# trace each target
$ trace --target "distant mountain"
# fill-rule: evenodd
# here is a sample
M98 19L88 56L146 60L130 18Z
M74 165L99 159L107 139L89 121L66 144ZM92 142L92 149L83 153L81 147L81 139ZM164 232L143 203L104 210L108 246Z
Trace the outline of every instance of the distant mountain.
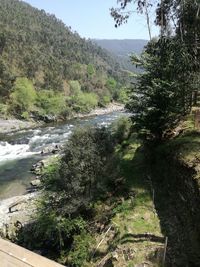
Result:
M131 64L130 60L130 56L132 53L141 54L141 53L148 42L147 40L137 39L126 39L122 40L114 39L94 39L93 42L94 42L103 48L107 50L116 56L117 56L117 58L123 68L133 71L135 71L135 67Z

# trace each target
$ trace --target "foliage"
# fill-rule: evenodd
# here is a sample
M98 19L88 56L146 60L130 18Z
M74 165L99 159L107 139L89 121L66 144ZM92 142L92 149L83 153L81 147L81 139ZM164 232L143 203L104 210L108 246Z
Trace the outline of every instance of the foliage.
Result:
M128 107L133 113L133 121L140 136L146 139L155 139L160 140L166 137L165 133L170 130L179 122L182 117L190 112L193 102L192 97L197 88L199 73L199 57L200 55L198 47L200 32L200 26L199 12L200 8L199 3L189 0L183 2L179 1L160 1L157 6L155 1L131 1L119 0L120 8L111 8L111 13L116 23L116 27L127 21L133 10L127 10L131 3L136 3L135 7L139 13L145 13L148 27L149 27L149 8L154 5L155 9L154 15L156 24L160 26L160 35L158 40L151 40L147 46L146 51L140 58L137 56L132 56L132 60L135 65L143 68L144 72L138 76L135 86L132 90L130 100Z
M94 93L98 96L104 95L108 90L105 80L113 77L119 84L121 81L121 71L119 65L115 59L105 51L91 41L82 38L53 15L45 13L45 10L39 10L22 1L6 0L0 0L0 16L1 18L0 27L0 96L4 104L6 104L13 90L13 86L17 77L23 77L29 79L33 84L37 92L47 90L55 92L54 100L63 107L61 100L58 95L68 91L68 87L71 87L71 95L76 94L74 90L79 83L84 92L90 93ZM59 113L63 110L56 110L53 104L53 96L50 103L46 103L48 107L44 107L43 111L55 114ZM21 110L21 103L20 105L18 100L12 108L17 116L25 111L29 112L29 110ZM83 99L79 101L87 102L91 102L91 95L87 96L80 95ZM94 107L94 98L92 103L86 103L86 110L91 109L87 105ZM75 85L68 81L76 81ZM45 97L43 91L41 94Z
M31 81L26 78L18 78L15 83L14 89L10 96L10 107L13 112L19 114L23 114L21 113L27 111L27 112L31 111L36 100L36 92Z
M71 94L76 96L80 94L81 92L81 86L79 82L80 81L74 80L70 81L69 80L70 90Z
M15 80L15 76L9 70L9 68L2 58L0 58L0 95L3 99L5 101L7 100L8 96L10 93L13 86L13 84ZM0 42L1 40L1 34L0 36ZM1 43L0 45L0 51L1 49Z
M132 123L130 118L124 117L119 118L119 119L112 123L111 127L111 131L113 135L114 140L116 140L116 143L121 143L129 138L131 134L132 130Z
M132 57L135 64L140 65L145 69L145 72L138 76L137 80L138 82L133 89L128 107L133 113L133 120L136 128L141 136L146 138L161 139L164 137L165 132L175 126L182 116L186 114L191 109L191 94L193 86L191 82L190 68L187 64L190 59L184 46L175 38L164 38L157 41L153 41L147 46L146 53L140 58L136 57ZM185 54L183 58L179 56L180 51ZM180 49L176 51L177 47Z
M27 120L30 118L29 115L30 114L26 111L25 111L21 114L21 118Z
M41 113L45 114L49 114L58 115L63 113L66 109L66 102L63 94L61 93L56 93L52 90L40 90L42 91L38 91L37 96L36 106L41 109Z
M6 117L8 113L8 106L4 104L0 103L0 114L2 117Z
M19 230L18 237L18 243L27 247L32 250L38 250L36 249L42 250L43 255L50 256L48 257L53 258L60 255L64 248L69 247L73 239L73 236L79 234L83 232L86 226L85 222L80 216L74 219L61 216L57 214L53 210L46 212L42 209L37 216L37 220L31 224L24 227L23 229Z
M18 234L18 243L33 250L40 250L42 254L57 260L63 263L72 266L82 266L89 258L91 254L91 247L95 242L89 229L89 223L95 215L93 208L95 201L99 199L105 199L109 190L113 190L113 183L119 176L119 171L116 164L115 149L116 140L114 141L109 129L103 128L95 128L91 127L78 128L73 132L65 146L63 156L53 161L44 169L42 174L43 194L38 206L38 211L32 223L22 228Z
M124 87L123 87L119 90L118 95L118 101L124 104L126 104L128 102L129 98L128 93L128 89Z
M92 93L87 93L79 92L81 93L72 96L69 101L71 106L72 106L73 110L77 112L87 112L95 108L98 104L98 98L96 94Z
M61 178L60 183L60 190L64 190L69 198L68 203L76 201L76 208L81 205L86 205L87 206L90 201L97 197L97 191L100 194L108 180L112 180L116 176L115 172L111 163L113 159L114 144L110 134L105 128L99 129L90 127L81 129L76 129L69 139L67 143L64 151L64 155L61 162L60 175Z
M89 261L90 251L91 244L95 241L94 240L91 235L83 231L80 235L76 235L74 236L74 240L72 245L72 249L69 254L68 257L68 261L74 266L80 267L83 266L86 261Z
M108 95L103 95L105 96L101 96L99 100L99 103L100 107L106 107L110 102L110 96Z
M54 160L54 161L49 163L47 167L43 169L42 174L43 180L43 184L45 188L45 190L51 190L56 191L58 188L58 184L60 180L59 170L60 168L60 161L58 160Z
M88 64L87 68L87 72L89 76L91 76L95 74L95 70L93 65L92 64Z

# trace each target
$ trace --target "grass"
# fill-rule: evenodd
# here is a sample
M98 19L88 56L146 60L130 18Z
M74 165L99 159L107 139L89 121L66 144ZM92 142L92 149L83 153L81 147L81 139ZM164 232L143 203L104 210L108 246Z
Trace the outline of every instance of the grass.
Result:
M194 117L192 113L185 118L184 123L183 121L180 127L181 127L183 132L175 138L170 140L169 140L158 148L157 151L160 155L169 155L174 158L178 159L179 161L184 163L185 165L192 166L199 161L200 161L200 133L199 129L196 129L194 123Z
M127 141L120 146L118 146L116 152L120 160L122 175L125 179L126 194L122 195L122 201L113 210L114 215L111 222L115 229L115 234L110 234L101 245L99 248L99 254L111 253L117 257L117 260L113 260L113 266L117 267L134 266L148 261L149 266L159 266L162 259L163 251L163 241L164 239L161 233L160 224L157 214L155 212L151 189L146 177L144 154L139 141L133 137L131 140ZM153 240L148 236L153 236L159 240L157 241ZM158 252L161 251L161 257ZM102 239L98 236L98 240Z
M174 181L180 177L190 175L190 172L185 172L185 168L182 168L181 164L197 168L200 162L200 132L194 126L193 116L189 115L183 123L179 126L180 134L176 137L166 142L151 150L151 161L147 160L154 165L150 166L145 161L144 150L139 141L134 137L117 147L116 152L120 159L120 163L122 175L125 179L125 185L126 189L124 194L122 194L120 203L113 209L114 215L111 220L111 224L115 227L116 235L106 238L105 242L101 243L100 250L105 254L109 252L111 256L114 252L116 258L113 262L113 267L132 267L146 263L150 266L162 266L164 242L165 239L162 233L168 233L165 223L171 219L167 212L170 206L174 209L174 201L178 197L179 184L176 185ZM152 172L152 178L159 188L155 187L156 209L157 207L161 220L161 224L154 207L151 183L146 176L153 167L155 172ZM171 190L176 189L173 196L169 193L172 193L168 188L170 182ZM200 166L196 178L200 179ZM163 221L162 215L165 216ZM175 184L178 188L174 188Z

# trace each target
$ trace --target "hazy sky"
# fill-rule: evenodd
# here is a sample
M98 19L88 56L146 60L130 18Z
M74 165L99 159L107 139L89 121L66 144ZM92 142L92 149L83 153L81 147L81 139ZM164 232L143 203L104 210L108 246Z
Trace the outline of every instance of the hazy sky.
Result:
M113 19L110 15L109 10L112 6L116 6L117 0L51 0L24 0L27 2L31 4L31 5L40 9L44 9L46 12L55 14L59 18L68 26L72 26L72 30L76 31L83 37L89 38L110 39L149 39L146 25L145 21L145 17L141 15L134 14L128 22L129 23L115 29ZM154 36L157 35L158 31L152 24L152 32Z

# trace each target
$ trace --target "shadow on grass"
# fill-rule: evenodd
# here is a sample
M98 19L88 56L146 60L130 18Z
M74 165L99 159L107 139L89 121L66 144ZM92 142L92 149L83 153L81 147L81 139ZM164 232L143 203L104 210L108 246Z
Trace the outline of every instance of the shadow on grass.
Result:
M121 244L124 244L129 242L133 243L137 243L147 241L162 243L166 242L164 241L166 240L162 237L147 233L143 233L145 234L126 234L122 236L121 240Z

